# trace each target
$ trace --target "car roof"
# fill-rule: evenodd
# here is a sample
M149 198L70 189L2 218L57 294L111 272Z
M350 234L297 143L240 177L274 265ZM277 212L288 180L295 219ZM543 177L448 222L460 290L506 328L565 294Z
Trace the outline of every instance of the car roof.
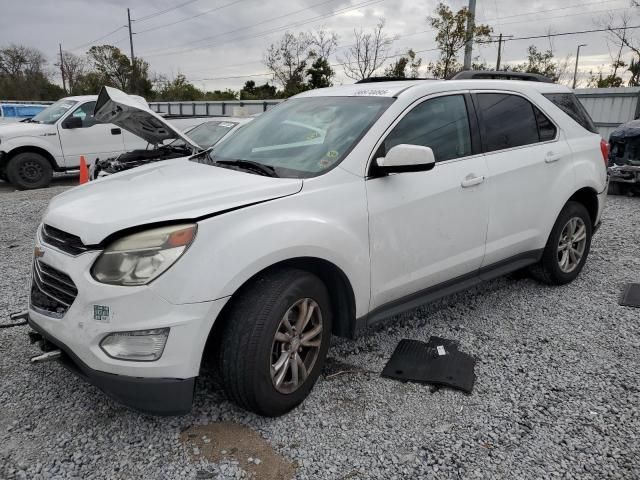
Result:
M370 96L397 97L401 95L429 94L447 91L481 89L499 90L525 92L533 90L542 93L567 93L572 92L568 87L552 83L517 80L462 79L458 80L419 80L364 83L331 87L311 90L300 94L295 97L351 96Z

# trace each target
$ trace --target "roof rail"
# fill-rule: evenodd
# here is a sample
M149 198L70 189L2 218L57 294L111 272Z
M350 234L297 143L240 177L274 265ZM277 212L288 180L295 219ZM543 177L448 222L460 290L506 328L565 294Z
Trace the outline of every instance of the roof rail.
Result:
M380 77L371 77L357 81L356 84L369 83L383 82L398 81L404 81L427 80L437 80L432 78L413 78L403 77L385 76Z
M472 71L468 70L466 71L462 71L451 77L451 80L472 79L489 79L512 80L531 81L549 83L555 83L549 78L539 74L532 73L505 71Z

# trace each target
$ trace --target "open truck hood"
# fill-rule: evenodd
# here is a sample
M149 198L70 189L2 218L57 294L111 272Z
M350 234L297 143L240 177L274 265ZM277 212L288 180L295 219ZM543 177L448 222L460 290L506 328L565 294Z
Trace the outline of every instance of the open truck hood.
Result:
M172 126L159 115L151 110L146 103L140 101L135 97L127 94L115 88L104 86L100 91L94 112L94 118L103 123L112 123L128 131L154 145L159 145L166 141L181 139L199 151L203 149L195 143L184 134Z

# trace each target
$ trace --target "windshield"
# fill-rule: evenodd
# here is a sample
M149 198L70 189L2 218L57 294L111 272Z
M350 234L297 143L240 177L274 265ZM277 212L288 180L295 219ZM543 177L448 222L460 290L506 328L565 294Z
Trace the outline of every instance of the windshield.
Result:
M216 144L238 124L237 122L221 121L209 121L192 128L185 133L192 141L205 150ZM170 144L174 146L184 145L185 143L183 139L178 139Z
M56 102L43 110L32 118L32 122L47 124L53 124L62 116L73 106L78 102L71 100L63 99Z
M258 163L273 168L278 177L301 178L317 176L341 162L349 151L394 99L386 97L308 97L290 99L252 121L210 151L208 159L197 159L214 164L218 161L246 161Z

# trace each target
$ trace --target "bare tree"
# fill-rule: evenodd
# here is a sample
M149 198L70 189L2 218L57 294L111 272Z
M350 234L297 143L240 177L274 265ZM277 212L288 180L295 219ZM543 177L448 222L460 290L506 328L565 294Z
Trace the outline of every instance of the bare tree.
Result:
M309 57L309 49L311 42L308 35L303 33L295 35L287 31L278 43L270 45L266 53L264 59L264 64L274 76L274 80L282 86L286 95L291 95L304 90L304 83L305 71Z
M608 75L604 76L602 72L602 67L599 71L598 76L592 75L590 83L601 87L616 86L621 86L623 82L621 75L618 74L618 70L628 66L622 57L624 47L628 48L632 53L632 57L640 58L640 43L635 40L628 28L631 19L628 13L625 12L619 15L615 15L611 13L603 17L596 23L607 31L608 40L616 47L614 52L609 51L611 62ZM631 6L638 6L634 1Z
M48 76L45 67L47 62L43 53L37 49L18 45L12 44L8 46L0 49L0 74L5 75L11 78L15 78L21 75L26 76L32 76L37 74L45 76Z
M385 34L384 29L385 24L384 20L380 20L376 26L371 32L365 33L362 29L358 30L354 30L354 44L346 51L344 58L340 60L344 65L344 72L346 76L356 81L370 78L385 63L389 56L389 50L395 39Z
M330 56L334 53L337 47L338 39L338 35L323 28L322 28L314 32L310 32L306 34L309 43L310 55L317 58L324 58L328 60Z
M64 51L62 57L62 71L68 83L70 93L74 95L74 88L77 84L79 79L86 73L88 65L88 60L83 56L76 55L68 51ZM60 61L54 65L59 68L61 68Z

